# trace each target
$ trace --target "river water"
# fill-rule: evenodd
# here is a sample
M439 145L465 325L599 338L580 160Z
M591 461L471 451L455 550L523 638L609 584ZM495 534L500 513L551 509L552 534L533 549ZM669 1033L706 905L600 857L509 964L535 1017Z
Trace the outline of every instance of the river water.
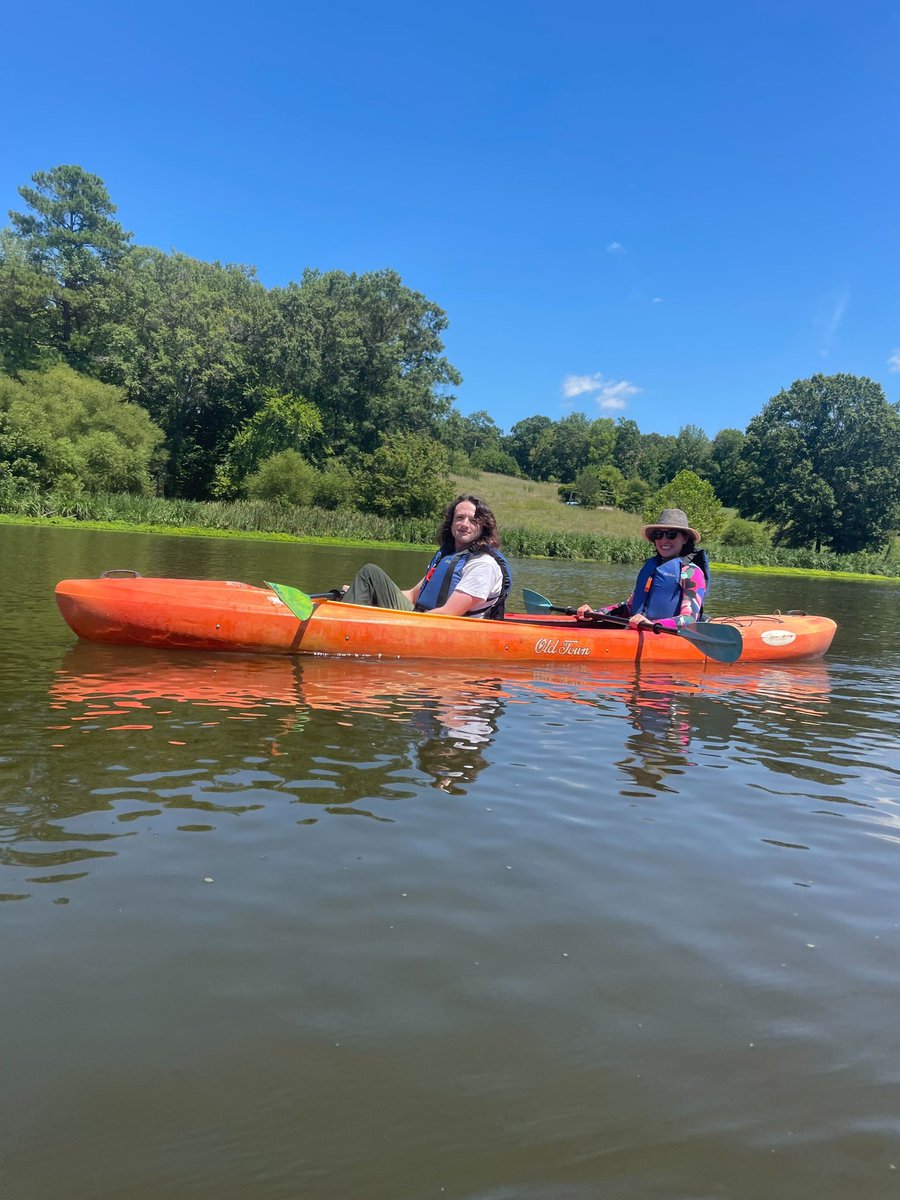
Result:
M314 592L345 582L371 551L0 526L3 569L0 764L0 1049L0 1194L7 1200L545 1200L896 1196L900 1187L900 787L898 585L716 573L708 607L716 614L804 608L837 618L839 631L826 659L789 666L679 667L653 672L580 665L508 667L167 653L77 644L57 613L51 591L58 579L129 566L147 574L284 581ZM515 563L515 594L527 585L564 604L627 596L634 570L525 560ZM422 554L386 551L376 557L404 584L421 574Z

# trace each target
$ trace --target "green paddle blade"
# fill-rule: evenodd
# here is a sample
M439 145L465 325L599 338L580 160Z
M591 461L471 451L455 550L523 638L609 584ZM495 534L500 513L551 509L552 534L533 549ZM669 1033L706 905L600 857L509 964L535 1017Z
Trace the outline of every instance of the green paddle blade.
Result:
M272 589L281 600L297 618L303 621L307 620L314 610L314 605L309 595L292 586L266 581L266 586Z

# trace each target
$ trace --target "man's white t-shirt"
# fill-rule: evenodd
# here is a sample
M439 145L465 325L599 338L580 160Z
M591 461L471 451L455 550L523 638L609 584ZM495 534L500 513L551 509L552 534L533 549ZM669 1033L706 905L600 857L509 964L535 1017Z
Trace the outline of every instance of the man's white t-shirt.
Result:
M493 556L488 554L479 554L470 559L463 568L457 589L480 600L484 606L490 607L499 599L503 586L503 575L499 564ZM485 617L485 612L467 614L471 616Z

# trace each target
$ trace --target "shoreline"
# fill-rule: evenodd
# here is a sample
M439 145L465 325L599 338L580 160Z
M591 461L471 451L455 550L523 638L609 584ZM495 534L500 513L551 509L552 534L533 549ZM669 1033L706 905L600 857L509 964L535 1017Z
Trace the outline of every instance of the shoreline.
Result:
M387 541L225 530L184 526L179 527L121 522L84 520L65 517L30 517L0 513L0 524L38 527L80 529L97 531L148 534L163 536L212 538L329 546L370 549L431 551L432 544L403 543ZM749 567L712 560L710 565L718 572L781 575L893 584L900 583L900 577L791 567L755 566ZM544 561L551 561L551 557L544 555L529 556ZM587 563L595 560L582 559Z

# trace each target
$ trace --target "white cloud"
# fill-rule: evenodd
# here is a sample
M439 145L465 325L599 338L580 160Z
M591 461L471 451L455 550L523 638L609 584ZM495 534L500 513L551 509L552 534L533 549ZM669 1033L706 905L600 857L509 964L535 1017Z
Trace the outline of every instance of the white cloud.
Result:
M833 343L847 310L849 297L846 293L833 293L825 299L825 307L815 323L820 341L820 355L825 358L829 355Z
M651 304L661 304L664 302L662 298L658 296L652 298Z
M602 374L591 376L568 375L564 379L562 385L562 393L565 398L573 398L584 393L597 390L603 386Z
M607 252L611 254L625 254L626 252L622 244L617 241L613 241L606 246Z
M887 362L890 372L900 372L900 348L896 348L891 354Z
M620 410L626 408L628 398L638 394L642 389L626 380L616 381L604 379L603 375L599 372L592 375L569 375L564 378L562 385L562 395L569 400L580 395L594 393L598 407L603 410Z
M608 382L597 397L598 406L602 409L620 410L626 407L628 398L639 393L641 389L625 380L616 382Z

